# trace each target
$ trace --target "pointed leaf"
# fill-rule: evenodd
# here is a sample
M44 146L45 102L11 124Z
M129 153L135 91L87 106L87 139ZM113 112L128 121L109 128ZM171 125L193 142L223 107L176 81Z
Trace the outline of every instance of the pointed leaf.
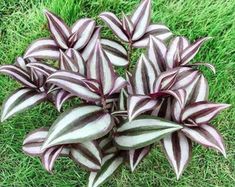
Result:
M117 129L114 140L118 147L119 148L124 150L141 148L151 144L161 139L167 135L182 128L182 126L170 121L167 121L163 119L153 116L140 116L140 117L130 122L126 122L121 126Z
M176 132L169 135L162 140L163 147L165 151L167 158L174 170L178 179L182 174L188 163L191 158L192 144L190 140L181 132Z
M108 137L104 137L99 143L99 147L101 148L103 155L106 155L118 152L118 150L114 144L113 143L113 138L110 136L106 136Z
M49 131L48 138L44 143L42 149L45 150L45 149L56 145L76 143L81 143L87 141L93 140L101 137L105 135L109 132L113 125L113 121L111 116L103 111L101 107L89 105L84 105L70 110L64 113L62 113L52 126Z
M122 77L118 77L118 79L117 77L114 83L114 85L112 89L109 94L109 95L120 92L120 90L126 86L127 85L127 81L123 78Z
M27 63L27 67L34 69L34 70L39 72L46 76L47 77L51 74L55 72L56 70L56 69L46 64L38 62L32 62L28 64Z
M182 130L185 134L188 137L192 140L206 147L210 147L215 149L219 151L226 157L226 153L225 148L223 141L223 139L221 135L215 128L210 125L206 124L203 124L198 127L188 128L189 127L184 127Z
M128 36L130 39L132 37L133 29L134 31L134 26L129 16L126 16L123 12L122 16L123 14L122 24L123 28L125 31L125 32Z
M34 89L25 88L21 88L19 89L18 89L9 96L4 102L2 107L1 122L5 121L5 120L14 115L17 113L21 112L45 100L46 98L46 94L44 93L39 93L34 90Z
M60 112L63 104L64 102L73 97L74 97L74 95L70 93L63 90L60 90L56 95L55 101L55 105L58 111Z

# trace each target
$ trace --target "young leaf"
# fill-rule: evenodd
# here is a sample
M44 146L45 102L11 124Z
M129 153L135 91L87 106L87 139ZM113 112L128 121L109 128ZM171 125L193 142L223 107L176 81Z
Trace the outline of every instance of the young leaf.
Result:
M186 167L191 157L192 145L191 141L181 132L175 132L165 137L162 141L163 147L165 151L167 158L174 170L178 180L181 175Z
M97 187L103 184L118 168L123 162L124 161L123 157L114 154L110 154L106 156L102 159L102 165L101 169L97 172L92 172L90 173L88 187Z
M107 134L113 126L113 121L111 115L103 111L101 107L96 106L92 105L84 105L70 110L61 114L57 120L53 124L49 131L48 137L44 143L42 147L43 150L52 146L64 144L79 143L92 140L97 139Z
M210 147L215 149L222 153L224 156L225 157L226 157L226 153L225 148L223 141L223 139L221 135L215 128L210 125L206 124L203 124L198 127L188 128L189 127L184 127L182 130L185 134L188 137L192 140L206 147Z
M58 111L60 112L61 110L61 108L64 102L73 97L74 97L74 95L61 89L61 90L58 91L56 95L55 101L55 105Z
M51 74L55 72L56 70L56 69L46 64L38 62L31 62L30 64L29 62L26 66L27 68L31 68L36 71L41 73L47 77Z
M115 134L114 140L118 147L119 148L124 150L141 148L145 146L149 145L161 139L167 135L182 128L182 126L173 122L164 120L160 118L153 116L140 116L140 117L130 122L126 122L118 128L116 133Z
M98 171L101 167L101 161L102 157L100 149L95 141L89 141L88 142L80 143L72 145L70 152L70 155L73 160L77 163L83 167L84 167L90 171Z
M39 93L33 89L27 88L21 88L19 89L18 89L9 96L4 102L2 107L1 122L5 121L7 119L15 114L33 106L45 100L46 98L46 94L44 93Z
M116 66L124 66L128 65L129 61L128 63L127 51L124 46L120 43L117 42L113 40L107 39L101 39L101 43L103 48L111 63Z

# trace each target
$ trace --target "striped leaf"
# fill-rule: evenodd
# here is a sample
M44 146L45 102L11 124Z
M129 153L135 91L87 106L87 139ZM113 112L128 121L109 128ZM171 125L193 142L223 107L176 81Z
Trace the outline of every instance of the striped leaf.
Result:
M185 134L188 137L192 140L206 147L210 147L219 151L220 152L226 157L226 153L223 139L221 135L215 128L210 125L206 124L203 124L198 127L188 128L189 127L184 127L182 130Z
M216 73L216 69L215 68L212 64L208 63L201 63L197 62L199 63L190 64L189 66L192 67L197 66L195 67L201 66L205 66L206 67L210 69L208 70L211 70L215 75Z
M100 96L89 89L85 83L84 84L84 80L85 78L77 73L64 71L58 71L54 73L49 77L48 76L47 82L53 84L74 95L86 100L93 101L100 99Z
M51 172L53 168L54 164L56 160L60 155L63 149L63 146L56 146L52 147L43 152L41 156L41 161L45 169L49 172Z
M218 113L225 109L229 107L231 105L225 104L218 104L205 101L199 101L201 102L196 102L189 105L182 111L181 121L184 121L190 118L191 119L192 119L198 124L202 124L210 122Z
M114 154L110 154L106 156L102 159L102 165L101 169L97 172L91 172L89 178L88 187L98 187L102 185L119 167L123 162L124 161L123 157Z
M128 115L129 121L131 121L136 117L141 114L142 114L147 111L151 110L156 106L157 102L156 100L152 100L152 98L148 96L138 95L133 95L128 97Z
M96 24L94 20L88 18L84 18L79 20L72 26L72 34L70 37L68 42L69 42L70 47L72 47L77 50L84 48L89 41L94 31Z
M124 31L122 25L121 21L112 13L110 12L104 12L102 13L101 13L99 17L103 20L112 31L115 35L125 42L128 42L129 41L128 37Z
M26 66L28 63L29 60L31 63L32 59L33 58L29 59L28 60L28 61L24 59L21 57L17 57L15 61L14 65L26 72L28 72L28 68Z
M111 115L103 111L101 107L90 105L84 105L70 110L61 114L57 120L53 124L49 131L48 136L42 147L43 150L50 147L57 145L66 144L77 143L81 143L92 140L97 139L105 135L109 132L113 125L113 121Z
M151 35L155 37L160 40L167 40L172 34L168 27L164 26L166 25L156 24L152 24L147 27L147 28L144 35L138 40L133 42L133 47L138 48L145 48L147 47L149 43L149 39L150 35Z
M143 95L154 92L153 91L153 86L157 75L155 70L153 66L150 62L145 56L146 55L142 54L138 62L134 71L133 78L133 84L134 93L137 94L141 94Z
M101 167L101 161L102 157L101 152L99 147L95 141L89 141L87 142L75 144L71 146L70 155L71 158L77 163L86 169L90 171L98 171Z
M188 63L197 53L203 43L209 39L211 39L211 37L204 37L206 38L199 39L197 40L193 43L183 50L181 57L181 64L184 65Z
M27 135L23 142L23 144L22 148L24 152L25 153L31 156L38 156L42 154L44 152L41 149L41 147L48 134L48 129L46 128L39 128L32 132Z
M110 93L114 85L115 80L116 76L114 72L113 68L107 56L104 52L102 48L101 44L98 40L95 47L93 53L88 60L87 65L87 71L88 79L92 79L96 80L101 83L102 91L103 94L106 95Z
M128 65L129 61L128 63L127 51L124 46L120 43L113 40L107 39L101 39L101 43L103 48L111 63L116 66L124 66Z
M101 148L103 155L109 155L107 154L117 153L118 151L117 147L113 144L113 140L111 136L107 136L103 138L102 138L99 143L99 147Z
M100 32L101 28L100 27L96 27L88 43L84 49L82 51L82 56L85 62L86 61L88 60L88 59L92 53L97 41L100 37Z
M69 99L73 97L74 97L74 95L70 93L63 90L59 90L56 94L55 103L56 108L60 113L63 103L65 102Z
M2 122L9 118L17 113L21 112L45 100L46 98L46 94L44 93L39 93L33 89L27 88L21 88L19 89L18 89L9 96L4 102L2 107L1 122Z
M140 116L140 117L130 122L125 122L123 125L118 128L114 138L115 142L119 148L124 150L141 148L156 142L164 137L169 134L182 128L182 126L170 121L167 121L163 119L153 116Z
M20 83L28 87L35 88L36 88L36 87L32 81L28 73L24 70L14 65L2 65L4 66L0 66L0 73L5 74L10 76L16 80Z
M67 49L68 47L67 41L71 33L70 29L62 19L51 12L50 12L47 10L45 10L45 15L48 21L48 27L53 38L59 47L63 49Z
M150 23L151 9L151 0L143 0L141 3L134 12L131 18L131 20L134 26L134 32L132 38L133 41L135 41L139 39L144 35L146 30Z
M179 66L181 62L181 55L184 49L188 47L190 44L188 40L184 37L183 37L179 36L181 37L176 37L172 39L169 45L166 56L167 67L171 69Z
M56 70L56 69L46 64L38 62L32 62L26 65L28 68L31 68L36 71L41 73L47 77L51 74L55 72Z
M165 45L162 41L155 37L151 35L150 36L149 41L148 52L147 50L148 57L153 64L154 68L155 68L158 75L162 74L160 73L166 70L166 65L165 58L167 49Z
M177 180L179 179L179 178L182 174L184 170L187 166L190 159L191 159L192 145L191 141L181 132L175 132L162 139L162 141L163 147L165 151L167 158L169 162L173 168L176 174Z
M59 49L56 43L53 39L46 38L42 38L42 39L37 40L32 43L27 49L24 55L24 58L29 58L34 57L32 58L47 59L55 59L55 60L59 59Z
M121 17L123 17L122 22L123 29L124 29L126 34L127 34L129 38L131 38L134 30L134 26L130 18L130 16L124 15L126 14L122 13L123 16Z
M146 155L148 155L148 154L150 150L150 146L148 146L143 148L137 149L133 149L128 151L128 156L129 162L131 169L131 170L133 173L136 168Z
M109 94L110 95L117 93L119 93L121 89L125 87L127 85L127 81L123 78L121 77L117 77L115 80L113 87Z

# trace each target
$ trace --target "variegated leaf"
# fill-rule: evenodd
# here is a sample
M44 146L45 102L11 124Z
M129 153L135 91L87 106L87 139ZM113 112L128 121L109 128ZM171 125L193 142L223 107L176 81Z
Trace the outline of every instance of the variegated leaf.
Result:
M84 18L79 20L72 26L72 34L69 39L69 43L70 47L72 47L77 50L79 50L85 47L92 35L94 31L96 24L94 20L88 18Z
M134 30L134 26L130 18L130 16L128 16L123 13L122 12L123 17L122 22L123 29L124 29L126 34L127 34L129 38L131 38Z
M102 165L101 169L97 172L91 172L89 178L88 187L98 187L102 185L119 167L123 162L124 161L123 157L114 154L110 154L106 156L102 159Z
M60 90L56 93L55 104L56 107L59 112L61 111L62 106L64 102L73 97L74 97L74 95L70 93L65 91L62 89Z
M99 147L101 148L103 155L106 155L118 152L118 151L117 147L113 144L113 140L111 136L107 136L107 137L102 138L100 142L99 143Z
M168 39L172 34L168 27L164 26L166 25L156 24L152 24L148 26L145 32L144 36L143 36L138 40L133 42L133 47L138 48L146 48L148 46L149 42L149 36L151 35L157 38L158 39L163 40L163 41Z
M57 145L66 144L76 143L80 143L97 139L107 134L113 126L113 120L110 114L103 111L101 107L96 106L92 105L83 105L76 108L70 110L61 114L57 120L53 124L49 131L48 136L42 147L43 150L50 147Z
M118 147L119 148L124 150L141 148L156 142L164 137L169 134L182 128L182 126L173 122L169 121L153 116L140 116L140 117L130 122L126 122L118 128L116 133L115 134L114 140Z
M57 45L61 47L59 48L66 49L68 48L68 44L67 41L69 37L71 34L70 28L64 22L61 18L51 12L47 10L45 10L45 15L48 21L48 26L51 34L53 38L57 44Z
M102 157L101 152L99 147L95 141L90 141L86 142L75 144L71 146L70 155L73 160L80 165L86 169L90 171L98 171L101 167L101 161Z
M47 82L55 85L67 91L72 94L77 96L83 99L91 101L95 101L100 99L100 96L94 92L90 90L87 86L84 81L85 77L76 73L64 71L58 71L54 73L49 77L48 76Z
M8 75L12 77L20 83L28 87L35 88L36 88L36 87L32 81L28 73L25 71L16 66L12 65L2 65L4 66L0 66L0 73Z
M94 49L93 53L88 60L87 65L87 75L89 79L93 79L96 80L101 83L102 91L103 94L106 95L110 93L114 85L115 80L116 76L114 72L114 70L107 56L104 52L102 48L101 44L98 40Z
M141 3L134 12L131 18L131 20L134 26L134 32L132 38L133 41L135 41L139 39L144 35L146 30L150 23L151 7L151 0L143 0Z
M124 66L128 65L129 61L128 63L127 51L124 46L120 43L113 40L107 39L101 39L101 43L103 48L109 59L112 64L116 66Z
M59 48L53 39L47 38L44 38L37 40L32 43L27 49L24 55L24 58L31 58L31 57L35 58L44 59L44 58L49 59L55 59L55 60L59 59Z
M189 161L191 157L192 145L191 141L181 132L175 132L165 137L162 141L163 147L165 151L167 158L174 170L176 174L177 180L181 176Z
M41 73L47 77L51 74L55 72L56 70L56 69L46 64L38 62L30 62L32 63L28 63L26 66L29 68L31 68L35 70L36 71Z
M115 35L125 42L128 42L129 40L123 29L121 21L112 13L110 12L105 12L101 13L99 17L106 23L108 27L112 30Z
M115 80L113 87L109 94L109 95L117 93L119 93L121 89L125 87L127 85L127 81L123 78L121 77L117 77Z
M196 102L189 105L182 111L181 121L184 121L190 118L191 119L192 119L198 124L202 124L210 122L218 113L227 108L231 105L227 104L218 104L205 101L199 101L201 102Z
M24 152L25 153L31 156L38 156L42 154L44 152L41 149L41 147L48 134L48 129L46 128L39 128L34 131L29 133L26 137L23 142L23 144L22 148Z
M210 125L206 124L203 124L198 127L194 127L190 128L188 127L184 127L182 130L185 134L188 137L192 140L206 147L210 147L215 149L222 153L224 156L225 157L226 157L226 153L225 148L223 141L223 139L221 135L215 128Z
M203 43L209 39L211 39L211 37L204 37L206 38L199 39L197 40L193 43L183 50L181 57L181 64L184 65L188 63L197 53Z
M9 96L4 102L2 107L1 122L5 121L5 120L14 115L17 113L21 112L45 100L46 98L46 94L44 93L39 93L33 89L27 88L22 88L18 89Z
M128 115L129 121L131 121L136 117L141 114L142 114L147 111L151 110L156 106L157 102L156 100L152 100L152 98L148 96L138 95L133 95L128 97Z
M200 66L204 66L208 68L210 69L208 70L210 70L215 74L216 74L216 70L214 66L212 64L208 63L203 63L197 62L199 63L196 63L188 65L189 67L193 67L196 66L196 67Z
M150 146L146 146L146 147L138 149L133 149L128 151L128 156L129 162L131 169L132 172L134 172L134 171L139 164L145 156L149 153L150 149Z

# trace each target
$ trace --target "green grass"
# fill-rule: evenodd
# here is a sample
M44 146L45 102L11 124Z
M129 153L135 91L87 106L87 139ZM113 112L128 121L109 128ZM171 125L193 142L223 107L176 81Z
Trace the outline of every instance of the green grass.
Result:
M220 115L213 123L220 131L223 135L226 143L228 158L224 159L221 155L209 149L194 144L193 157L188 167L179 181L177 181L174 174L163 153L158 145L142 163L138 168L135 173L131 173L125 165L103 186L110 187L135 187L176 186L180 187L185 186L204 186L208 187L213 186L226 187L235 186L235 72L235 0L206 0L202 1L196 0L154 0L153 7L153 21L165 23L176 35L184 35L192 40L204 36L212 36L213 40L209 41L200 51L195 60L206 62L211 62L217 68L217 74L214 75L205 68L202 69L209 81L210 87L210 97L211 101L228 103L233 104L231 108ZM1 124L0 129L0 186L6 187L11 186L23 187L26 186L56 186L60 187L81 186L85 186L87 180L88 174L72 162L65 159L58 160L55 167L53 175L48 174L41 166L38 159L28 157L22 153L21 147L24 136L30 131L41 126L50 126L59 114L56 111L51 105L44 103L26 112L20 114ZM45 25L45 19L42 13L42 9L46 7L61 16L67 23L71 24L80 17L91 17L97 19L97 15L105 10L112 11L120 15L122 11L129 13L139 0L126 1L122 0L38 0L0 0L0 64L11 64L17 56L22 55L24 51L30 42L37 38L48 35ZM0 101L1 105L6 96L19 86L19 85L9 78L5 76L0 76ZM106 36L110 36L110 32L102 32Z

